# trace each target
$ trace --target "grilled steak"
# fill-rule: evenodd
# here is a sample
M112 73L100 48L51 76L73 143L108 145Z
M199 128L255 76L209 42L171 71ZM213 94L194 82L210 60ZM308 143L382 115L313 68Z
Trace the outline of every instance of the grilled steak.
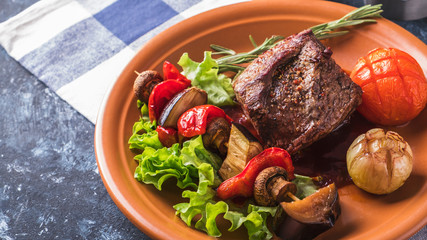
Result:
M362 91L335 62L331 57L332 51L321 44L310 30L306 30L298 34L288 37L253 61L235 80L233 84L237 99L245 113L264 142L264 147L274 146L284 148L291 154L305 147L318 140L332 131L344 121L356 108L361 102Z

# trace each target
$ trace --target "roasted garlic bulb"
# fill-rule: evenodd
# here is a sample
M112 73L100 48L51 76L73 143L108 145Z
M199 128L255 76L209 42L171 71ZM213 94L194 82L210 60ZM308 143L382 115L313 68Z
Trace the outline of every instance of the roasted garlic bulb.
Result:
M398 134L392 131L385 132L383 129L375 128L357 137L348 149L346 158L348 171L355 185L368 192L375 194L387 194L392 192L402 186L411 173L413 156L412 151L408 143Z

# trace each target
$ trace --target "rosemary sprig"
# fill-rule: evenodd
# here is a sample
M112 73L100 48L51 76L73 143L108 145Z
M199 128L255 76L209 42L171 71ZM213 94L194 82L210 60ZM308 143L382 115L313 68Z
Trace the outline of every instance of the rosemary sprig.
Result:
M219 72L225 72L230 71L238 73L246 68L239 65L241 64L248 63L252 61L265 51L275 46L279 41L284 39L286 37L275 35L269 38L266 38L262 44L258 46L251 35L249 38L254 48L254 49L248 52L241 53L237 53L233 50L225 47L213 44L209 47L213 50L213 54L224 55L216 60L219 66ZM363 6L349 13L340 19L326 23L321 24L311 27L314 34L318 39L325 39L340 36L348 33L348 30L336 31L335 30L340 28L368 23L376 22L375 18L380 18L381 8L382 4L372 5L367 5Z
M252 36L249 36L251 42L254 47L254 49L248 52L242 53L236 53L232 50L225 47L220 46L216 45L211 45L212 49L217 51L215 54L219 52L216 49L220 50L219 54L220 53L226 56L217 59L216 60L221 70L221 66L227 66L237 64L247 63L258 57L262 53L271 48L280 40L285 38L282 36L275 35L266 39L262 44L258 46L253 39Z
M344 35L350 31L346 31L332 32L335 30L344 27L353 26L365 23L372 23L377 21L370 18L379 18L381 17L380 13L382 12L381 8L382 4L372 5L367 5L363 6L349 13L343 17L337 20L326 23L321 24L311 27L314 34L318 39L324 39Z

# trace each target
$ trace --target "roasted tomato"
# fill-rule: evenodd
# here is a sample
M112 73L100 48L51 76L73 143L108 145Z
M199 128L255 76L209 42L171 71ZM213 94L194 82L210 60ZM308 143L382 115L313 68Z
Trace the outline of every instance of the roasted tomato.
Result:
M416 117L425 107L427 100L427 81L421 68L417 61L407 53L394 48L378 48L369 52L366 56L359 59L350 76L352 80L363 89L362 104L358 107L358 111L371 122L383 125L398 125L409 121Z

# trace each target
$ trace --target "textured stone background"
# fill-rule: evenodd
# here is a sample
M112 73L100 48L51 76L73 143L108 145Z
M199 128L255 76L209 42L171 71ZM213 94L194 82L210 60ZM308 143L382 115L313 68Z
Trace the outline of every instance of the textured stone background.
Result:
M93 145L94 126L22 67L0 47L0 199L0 239L148 239L148 237L138 230L119 210L113 202L104 187L97 168ZM0 22L10 18L35 2L35 0L0 0ZM427 43L427 19L408 22L396 22ZM427 231L424 227L413 239L426 239ZM361 6L363 1L337 1L356 6Z

